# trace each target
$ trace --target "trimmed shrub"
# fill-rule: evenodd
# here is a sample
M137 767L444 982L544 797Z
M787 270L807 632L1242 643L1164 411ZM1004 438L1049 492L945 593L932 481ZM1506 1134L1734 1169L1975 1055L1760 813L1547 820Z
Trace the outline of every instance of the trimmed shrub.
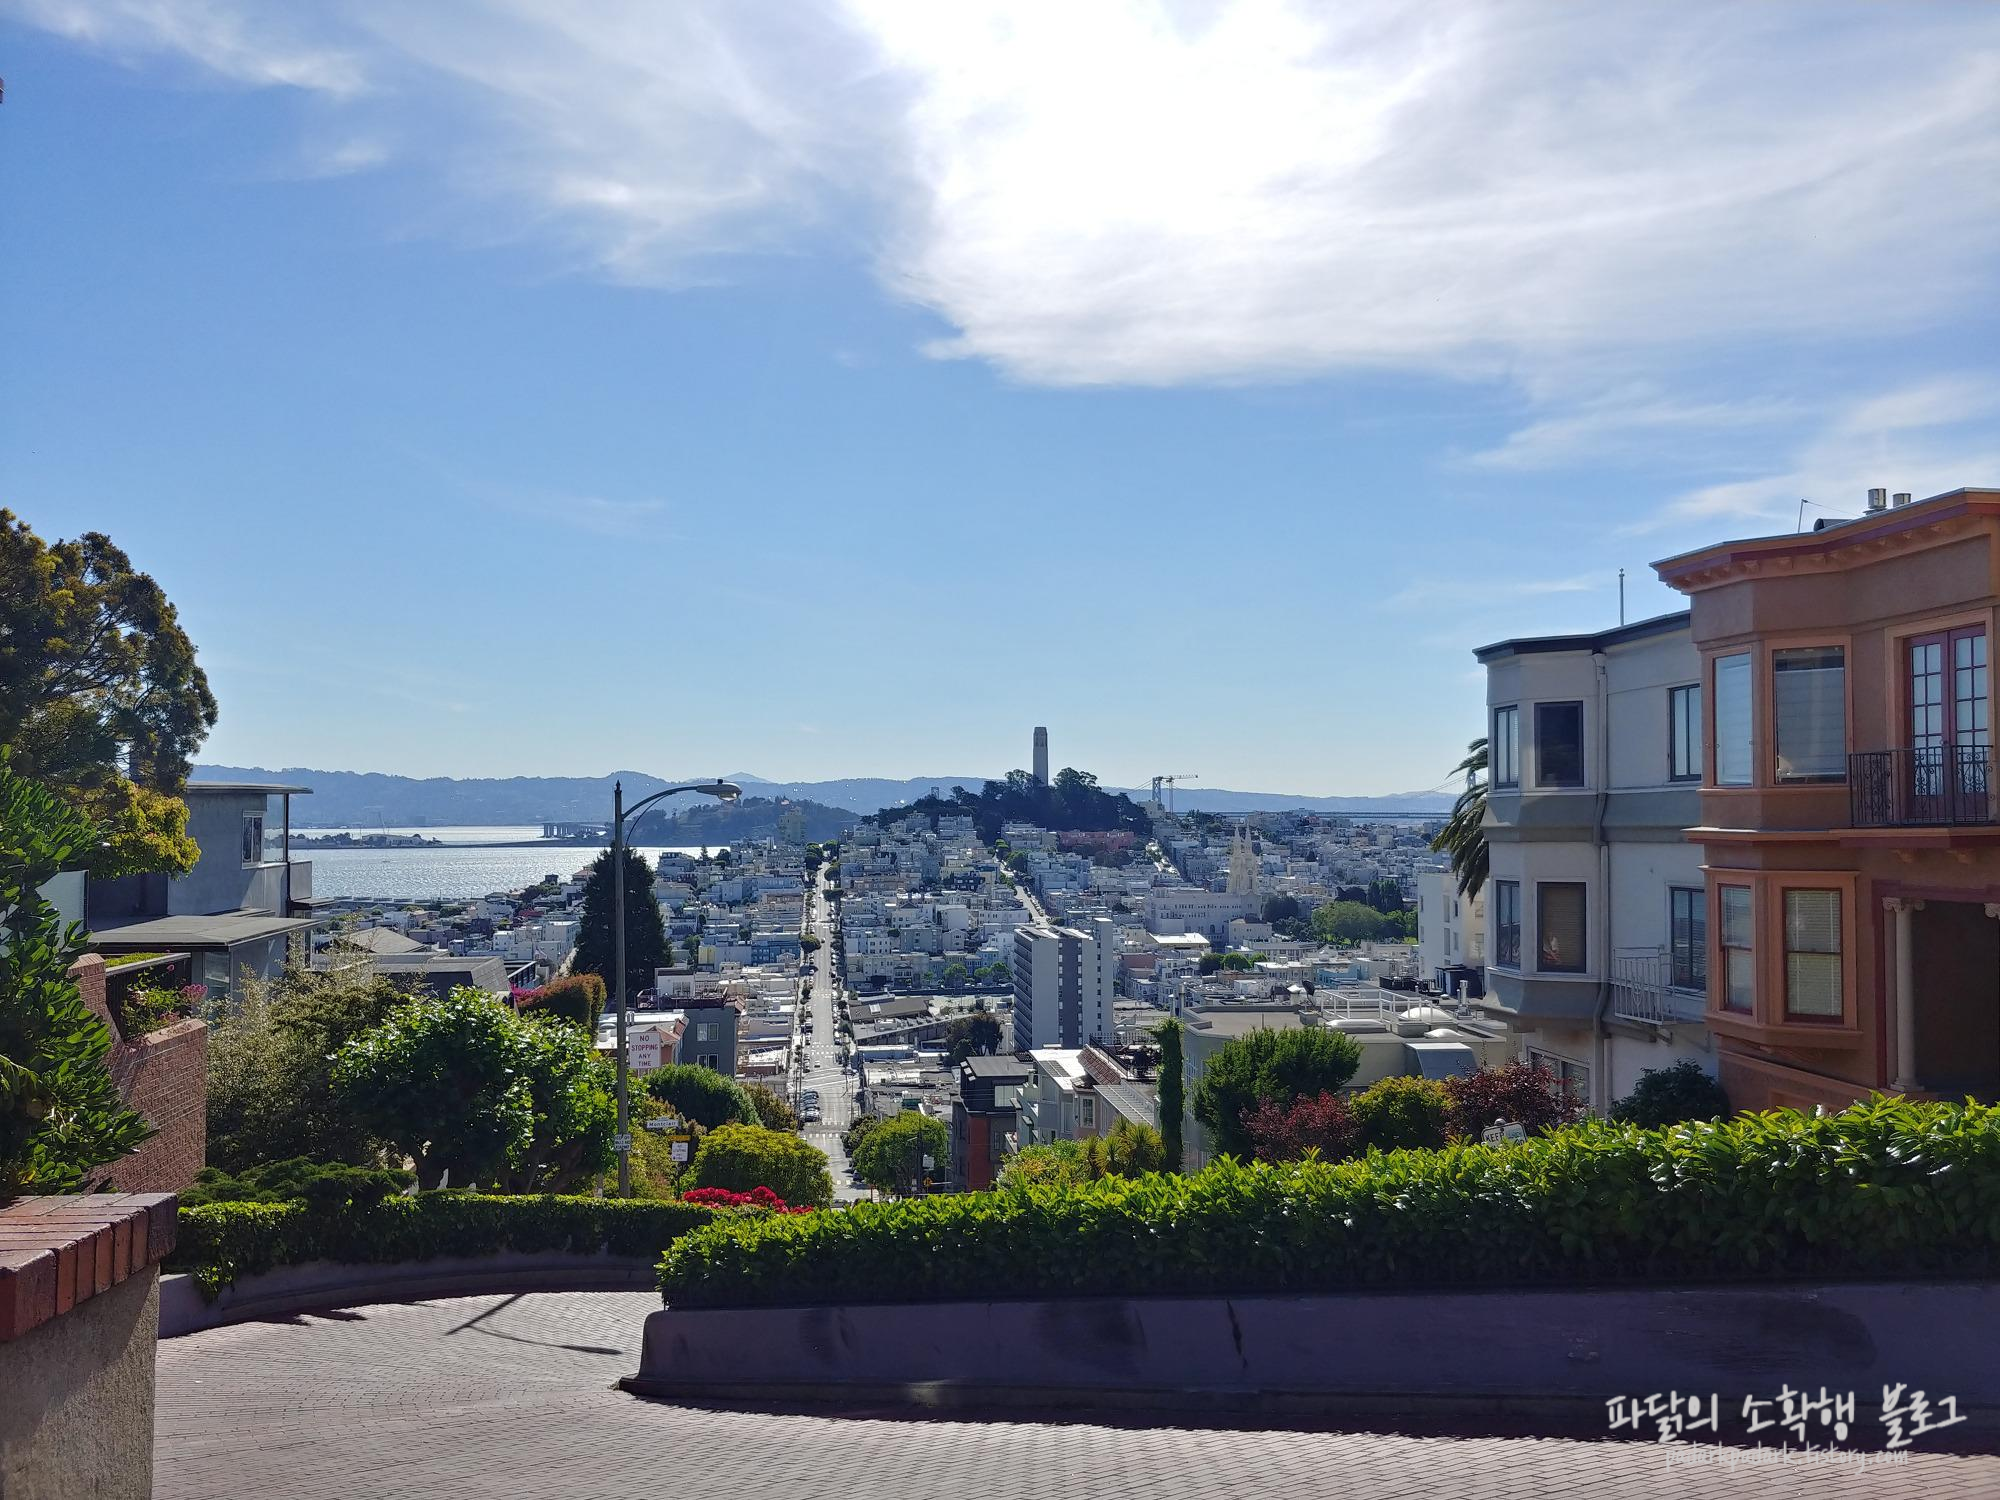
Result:
M1630 1095L1614 1104L1611 1118L1651 1129L1684 1122L1722 1118L1732 1113L1728 1097L1720 1082L1707 1074L1690 1058L1667 1068L1644 1070Z
M536 989L518 993L516 999L517 1007L527 1013L555 1016L584 1028L595 1038L598 1021L606 1005L607 990L601 975L588 973L561 976Z
M824 1206L831 1202L833 1188L826 1155L795 1134L729 1122L703 1135L685 1179L685 1187L727 1189L746 1193L762 1186L789 1203Z
M214 1167L202 1168L192 1187L179 1194L179 1206L185 1209L212 1203L235 1202L303 1202L317 1209L329 1211L372 1206L407 1188L414 1180L411 1173L400 1170L357 1167L342 1163L316 1163L303 1156L250 1168L234 1176Z
M749 1094L733 1079L700 1064L667 1064L646 1077L646 1090L653 1098L670 1107L678 1117L709 1131L730 1122L758 1126L763 1123Z
M1044 1184L1079 1184L1110 1176L1136 1176L1164 1169L1165 1152L1159 1131L1121 1118L1108 1135L1075 1140L1061 1139L1024 1148L1006 1159L997 1182L1002 1188Z
M496 1253L553 1251L635 1258L655 1256L680 1235L716 1220L717 1210L689 1203L545 1196L490 1196L450 1191L387 1199L367 1209L327 1212L298 1203L223 1202L179 1211L176 1248L166 1262L167 1270L191 1272L208 1300L241 1276L316 1260L355 1264L387 1264Z
M1315 1027L1282 1031L1261 1030L1228 1042L1212 1056L1193 1092L1194 1117L1211 1133L1216 1153L1248 1157L1253 1147L1243 1127L1243 1117L1267 1099L1285 1104L1297 1098L1340 1090L1352 1077L1361 1060L1358 1044L1340 1031Z
M1363 1148L1387 1151L1403 1149L1432 1149L1444 1146L1450 1138L1451 1103L1442 1083L1414 1076L1389 1076L1378 1081L1352 1099L1350 1108Z
M1109 1178L1076 1188L1039 1187L853 1206L838 1213L717 1222L672 1243L661 1263L661 1288L676 1307L1124 1295L1309 1294L1380 1285L1421 1286L1993 1274L2000 1270L2000 1107L1875 1099L1829 1116L1780 1111L1652 1131L1594 1120L1504 1148L1469 1145L1331 1163L1219 1164L1193 1176Z

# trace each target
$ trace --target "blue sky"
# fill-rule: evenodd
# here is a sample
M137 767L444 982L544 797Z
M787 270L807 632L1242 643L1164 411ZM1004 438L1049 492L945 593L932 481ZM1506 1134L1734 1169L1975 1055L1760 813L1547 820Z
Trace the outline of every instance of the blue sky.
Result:
M1995 249L2000 237L2000 8L1197 4L644 4L0 0L0 499L48 536L107 530L177 601L223 705L206 760L447 775L750 771L772 778L984 774L1024 762L1030 725L1049 724L1056 757L1122 784L1193 769L1210 785L1313 793L1413 791L1440 783L1483 717L1471 646L1508 635L1614 624L1621 565L1634 617L1676 606L1645 565L1684 547L1854 510L1870 484L1922 493L2000 481Z

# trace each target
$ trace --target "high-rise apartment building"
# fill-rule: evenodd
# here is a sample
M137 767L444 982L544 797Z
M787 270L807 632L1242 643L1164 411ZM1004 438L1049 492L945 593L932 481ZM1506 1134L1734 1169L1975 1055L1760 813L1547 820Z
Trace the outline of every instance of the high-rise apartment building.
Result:
M1037 924L1017 927L1012 970L1014 993L1014 1049L1020 1051L1052 1047L1079 1048L1094 1041L1116 1041L1113 1001L1117 963L1116 927L1108 917L1091 918L1088 930Z

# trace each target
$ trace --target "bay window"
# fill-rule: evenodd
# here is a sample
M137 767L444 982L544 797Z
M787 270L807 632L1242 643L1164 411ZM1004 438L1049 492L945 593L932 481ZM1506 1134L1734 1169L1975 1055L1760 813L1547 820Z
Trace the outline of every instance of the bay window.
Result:
M1773 705L1776 755L1776 780L1788 783L1838 783L1846 778L1846 736L1844 648L1836 646L1779 649L1772 653Z
M1587 970L1586 934L1586 889L1583 883L1542 883L1538 887L1538 969L1544 973L1581 973Z
M1786 1017L1813 1020L1838 1020L1843 1012L1841 943L1841 896L1837 890L1786 889L1783 896Z
M1494 882L1495 962L1498 967L1519 969L1520 965L1521 924L1520 885L1517 881L1499 880Z
M1752 753L1753 719L1751 655L1746 652L1716 658L1713 664L1714 723L1716 742L1716 784L1722 786L1746 786L1752 783Z
M1542 787L1582 787L1584 783L1583 708L1580 702L1535 704L1536 785Z
M1721 960L1724 971L1723 1008L1745 1014L1753 1012L1755 963L1752 890L1747 886L1725 885L1718 888Z
M1508 705L1495 710L1490 752L1491 780L1495 787L1513 787L1519 785L1519 705Z

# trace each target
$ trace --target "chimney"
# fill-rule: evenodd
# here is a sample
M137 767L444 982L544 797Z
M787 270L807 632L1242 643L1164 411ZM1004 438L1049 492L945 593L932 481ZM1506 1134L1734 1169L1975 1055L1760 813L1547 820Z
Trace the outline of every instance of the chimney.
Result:
M1898 492L1892 496L1892 505L1899 508L1911 503L1912 496L1910 492Z
M1888 491L1884 488L1877 487L1868 489L1867 508L1869 512L1879 512L1887 509L1888 497Z

